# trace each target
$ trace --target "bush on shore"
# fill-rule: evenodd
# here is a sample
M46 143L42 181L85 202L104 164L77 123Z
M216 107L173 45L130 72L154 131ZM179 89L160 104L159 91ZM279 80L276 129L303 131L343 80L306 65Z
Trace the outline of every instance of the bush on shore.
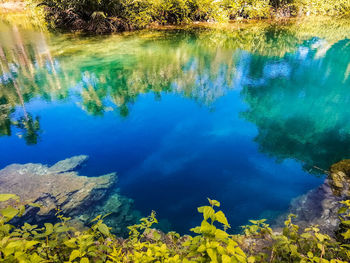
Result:
M198 207L198 212L204 216L200 226L190 229L196 236L181 236L174 232L162 233L151 227L157 222L154 211L149 217L141 219L140 223L129 227L129 237L125 239L118 238L111 233L109 227L103 223L103 217L99 216L94 219L90 229L81 231L71 226L69 218L65 218L58 209L57 215L60 222L55 224L47 223L42 227L25 223L23 226L17 227L10 225L10 221L25 212L25 206L20 204L17 196L10 194L0 194L0 202L11 202L8 206L0 210L0 262L29 262L33 263L46 262L79 262L83 263L94 262L180 262L212 262L233 263L240 262L244 263L265 262L298 262L345 263L350 261L350 251L347 242L350 237L350 201L343 202L344 206L340 212L341 223L340 232L340 241L335 240L329 236L321 233L316 225L302 230L292 223L293 215L288 216L282 233L274 233L265 220L251 220L251 225L243 226L243 233L238 235L232 235L227 232L230 226L224 213L219 209L220 205L218 201L209 199L209 206Z
M350 2L347 0L113 0L109 1L105 0L46 0L38 5L46 6L47 21L54 27L63 28L73 30L82 30L99 33L103 33L143 28L153 24L174 24L187 23L197 21L225 21L238 18L259 19L282 16L286 17L301 15L334 15L341 16L350 14Z

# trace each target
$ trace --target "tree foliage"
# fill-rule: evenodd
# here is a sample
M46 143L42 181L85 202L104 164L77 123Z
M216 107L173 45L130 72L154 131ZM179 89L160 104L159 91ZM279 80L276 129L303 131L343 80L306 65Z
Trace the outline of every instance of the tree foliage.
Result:
M47 17L53 26L71 29L82 29L99 33L123 30L142 28L154 24L175 24L186 23L194 21L226 21L230 19L241 18L259 19L277 16L318 15L347 15L350 11L350 2L347 0L319 0L315 1L307 0L114 0L110 1L102 0L89 0L85 1L73 0L46 0L44 3L49 11Z

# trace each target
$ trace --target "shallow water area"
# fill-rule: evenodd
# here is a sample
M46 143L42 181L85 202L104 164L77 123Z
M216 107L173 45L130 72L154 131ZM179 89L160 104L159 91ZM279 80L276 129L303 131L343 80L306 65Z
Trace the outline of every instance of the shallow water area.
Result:
M90 156L88 163L80 170L80 174L92 177L117 171L120 193L134 201L134 208L146 216L155 209L162 229L184 233L201 221L195 207L205 204L207 197L219 200L234 230L238 229L250 219L265 218L272 220L287 211L291 200L320 185L324 178L322 169L326 170L334 162L350 157L349 91L350 57L349 27L345 21L311 21L271 22L221 28L151 30L107 36L85 36L74 34L53 34L34 27L26 27L5 21L0 23L0 168L13 163L41 163L51 165L68 157L83 154Z

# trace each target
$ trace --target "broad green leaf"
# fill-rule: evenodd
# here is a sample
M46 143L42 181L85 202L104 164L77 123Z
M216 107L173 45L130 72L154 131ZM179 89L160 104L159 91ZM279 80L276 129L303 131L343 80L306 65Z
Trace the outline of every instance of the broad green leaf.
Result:
M350 229L349 229L344 233L342 233L342 234L344 238L344 239L348 240L346 239L350 239Z
M203 244L199 246L197 250L197 251L201 253L205 251L206 250L206 246Z
M339 214L342 214L347 212L348 208L346 207L341 207L338 211Z
M85 257L83 257L82 259L81 257L80 263L89 263L89 259Z
M252 256L251 255L248 259L248 263L255 263L256 261L254 257Z
M222 263L230 263L231 262L231 258L227 255L222 255Z
M23 242L20 240L15 240L17 241L12 241L8 243L6 247L3 250L2 248L2 252L5 256L5 258L10 255L16 252L21 251L22 251L23 247Z
M35 241L31 240L33 241L26 241L25 244L25 248L26 250L40 243L41 242Z
M0 214L1 214L9 220L10 220L15 217L18 213L19 211L16 209L12 207L8 207L6 208L5 208L1 210L0 209Z
M0 194L0 202L5 202L11 199L18 200L19 200L19 197L17 195L13 194Z
M300 235L302 238L309 239L313 237L310 233L304 233Z
M201 229L200 227L194 227L196 228L191 228L190 231L198 234L200 233Z
M224 213L221 210L215 213L215 219L219 222L223 224L229 228L230 228L230 226L226 217Z
M156 231L153 231L152 235L153 233L153 240L158 241L161 239L161 234Z
M217 255L214 249L208 248L210 249L207 249L208 256L210 257L212 263L216 263L218 262L217 257Z
M25 210L25 206L23 205L22 205L21 206L20 205L18 209L19 213L18 211L18 216L20 217L24 214Z
M220 239L225 239L230 235L225 232L225 231L218 229L216 229L215 234L215 238Z
M110 232L108 226L103 223L98 226L98 230L104 235L106 236L110 235Z
M73 250L70 255L69 261L72 261L79 257L80 257L80 251L78 250Z
M341 247L345 247L349 249L350 249L350 244L342 244Z
M238 246L237 246L235 250L236 252L236 256L239 255L243 257L246 257L246 255L242 249Z
M216 228L214 228L216 227L210 224L206 221L202 221L201 225L200 230L201 233L205 233L209 234L210 233L215 233Z
M53 234L54 229L53 225L50 223L46 223L44 224L45 226L45 230L46 228L45 235L49 236L47 235L50 235L52 232Z
M31 255L30 260L31 263L38 263L45 262L46 260L42 258L36 253L35 253Z
M329 239L328 236L318 233L315 233L316 238L320 241L323 242L325 240Z
M347 225L350 225L350 220L345 220L340 223Z
M65 245L70 248L76 248L77 246L76 242L76 238L72 238L64 242Z
M202 207L198 207L197 209L199 213L203 213L205 206L200 206Z
M66 226L59 226L55 228L55 232L58 233L66 232L70 229Z
M215 212L213 208L209 206L205 206L203 212L203 216L206 221L208 218L212 218L214 216Z

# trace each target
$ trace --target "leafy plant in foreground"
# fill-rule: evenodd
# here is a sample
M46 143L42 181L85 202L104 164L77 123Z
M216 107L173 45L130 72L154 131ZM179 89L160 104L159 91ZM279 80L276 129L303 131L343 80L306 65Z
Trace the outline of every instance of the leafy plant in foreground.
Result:
M220 203L215 200L208 199L210 205L197 208L204 218L200 225L191 229L195 236L181 236L174 232L164 233L152 228L157 222L155 211L148 217L141 219L140 223L129 227L129 237L125 239L118 238L111 233L109 227L103 223L104 216L97 216L92 222L92 227L88 229L78 229L72 226L72 220L64 216L61 210L57 210L58 223L46 223L42 226L32 225L25 223L21 226L16 227L10 224L15 217L20 217L25 211L25 206L21 204L18 197L12 194L0 194L0 204L7 203L5 207L0 210L0 262L28 262L32 263L47 262L79 262L83 263L94 262L163 262L167 263L188 262L220 262L224 263L285 262L344 263L350 261L350 253L348 243L349 237L350 201L343 201L344 208L340 209L341 228L340 229L341 241L336 241L331 237L320 232L318 226L311 226L303 230L292 222L294 215L290 215L286 221L282 232L275 233L264 220L250 220L251 225L243 226L243 234L233 235L228 233L230 226L224 213L219 209Z

